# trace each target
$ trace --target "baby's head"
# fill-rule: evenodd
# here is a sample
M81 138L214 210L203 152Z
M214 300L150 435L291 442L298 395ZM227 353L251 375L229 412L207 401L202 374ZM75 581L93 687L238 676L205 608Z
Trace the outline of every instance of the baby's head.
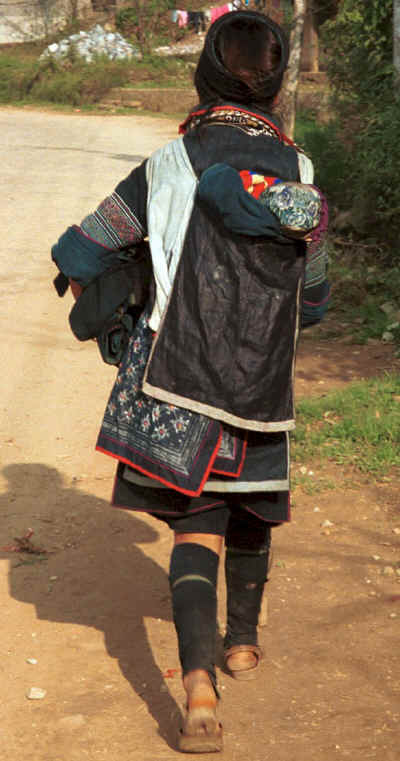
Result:
M292 236L303 237L304 233L310 232L319 225L320 221L322 202L320 191L315 186L294 182L278 182L265 190L259 197L259 201L268 207L278 218L282 226L283 231Z

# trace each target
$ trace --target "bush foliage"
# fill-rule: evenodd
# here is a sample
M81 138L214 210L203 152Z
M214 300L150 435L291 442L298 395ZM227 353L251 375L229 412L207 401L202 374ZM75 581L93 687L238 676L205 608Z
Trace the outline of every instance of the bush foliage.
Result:
M327 68L334 94L333 105L335 112L335 132L343 147L339 162L342 166L342 200L352 209L354 225L359 232L367 234L383 232L389 243L397 244L397 222L400 206L400 185L392 180L400 175L400 142L398 138L398 126L400 122L400 97L395 85L393 62L393 0L342 0L338 7L338 14L322 26L322 34L328 55ZM394 257L400 258L400 250L394 250Z
M338 7L337 15L325 23L321 29L328 52L327 66L330 79L335 87L341 106L350 100L364 109L381 97L393 92L393 39L392 28L393 0L342 0Z
M113 87L122 85L126 82L130 64L125 61L112 61L102 56L92 64L86 63L81 59L71 60L61 63L57 62L51 57L43 61L32 60L24 61L14 56L2 55L0 59L0 102L4 103L21 101L30 102L56 103L76 106L84 104L90 104L98 102Z
M123 7L116 13L116 25L118 30L123 34L133 39L138 45L143 54L149 54L155 41L159 37L161 29L166 26L166 20L169 9L176 7L174 0L130 0L130 4Z

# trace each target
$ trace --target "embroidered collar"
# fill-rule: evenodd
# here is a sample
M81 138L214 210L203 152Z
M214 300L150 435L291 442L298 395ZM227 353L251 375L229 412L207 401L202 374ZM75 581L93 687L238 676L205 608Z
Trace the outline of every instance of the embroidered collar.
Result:
M223 105L224 106L215 106L209 109L205 108L190 113L186 119L179 127L179 134L184 134L189 130L201 125L210 125L229 126L238 128L252 136L265 135L279 139L283 143L296 147L293 141L284 134L272 121L261 115L240 107Z

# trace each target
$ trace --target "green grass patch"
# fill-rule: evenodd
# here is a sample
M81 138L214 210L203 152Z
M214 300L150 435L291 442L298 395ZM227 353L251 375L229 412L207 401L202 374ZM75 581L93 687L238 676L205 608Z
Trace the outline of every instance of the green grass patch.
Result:
M0 54L0 103L56 103L77 106L99 102L112 87L121 86L125 83L129 75L130 67L129 62L121 61L111 61L105 58L99 58L94 64L88 64L80 60L71 59L62 64L50 58L43 61L21 60Z
M321 398L305 399L300 401L297 407L297 426L292 438L293 443L292 452L293 459L303 461L315 458L331 460L338 464L355 466L363 473L370 473L378 478L384 476L393 468L400 468L400 375L388 374L379 379L358 382L341 391L331 393Z
M317 476L313 475L311 476L306 474L292 473L291 476L291 487L293 491L300 486L303 492L311 496L318 494L322 491L333 490L336 488L336 483L331 478L327 478L318 474Z
M193 63L181 57L164 57L153 55L137 59L112 61L102 55L89 64L75 55L73 49L68 57L60 61L50 57L43 60L38 60L45 46L23 44L0 47L0 103L20 105L25 104L46 104L50 103L82 107L100 102L113 87L191 87L193 83Z

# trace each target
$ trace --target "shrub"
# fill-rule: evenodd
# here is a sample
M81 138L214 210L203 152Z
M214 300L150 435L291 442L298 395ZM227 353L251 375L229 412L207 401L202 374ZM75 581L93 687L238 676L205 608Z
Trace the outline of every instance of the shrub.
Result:
M31 87L30 94L34 100L76 105L89 104L99 102L112 87L123 85L126 81L131 64L127 61L112 61L104 57L100 57L95 61L89 64L80 60L73 61L68 67L57 65L54 69L48 68L42 70Z
M318 123L312 113L300 112L296 119L296 131L295 138L297 143L303 147L314 163L315 173L315 183L322 189L330 204L334 204L340 207L345 205L350 199L345 196L350 196L348 184L350 165L348 151L341 140L336 122L332 121L327 124Z
M335 18L326 22L322 28L322 34L329 56L327 67L330 80L335 88L336 96L342 105L347 100L357 104L357 108L364 108L389 91L393 91L393 40L392 33L393 0L350 0L342 0Z
M400 174L400 143L398 138L400 119L400 99L396 100L388 99L386 103L381 99L379 111L371 110L355 142L354 162L356 170L351 178L356 200L354 204L355 220L361 230L382 232L390 243L398 242L398 221L400 213L400 187L397 179Z
M130 5L120 9L116 15L116 25L120 32L127 36L133 37L138 45L142 54L150 53L155 39L159 35L162 28L166 23L166 15L170 9L175 7L175 0L131 0Z
M353 224L360 235L384 235L389 246L397 240L397 220L400 207L400 189L397 179L400 173L400 147L398 139L398 125L400 121L400 98L396 89L393 64L392 0L342 0L336 17L322 25L323 37L328 52L327 70L334 92L332 105L336 112L337 133L343 145L343 155L350 159L340 194L344 205L351 209Z
M21 99L25 96L29 88L29 84L35 76L38 68L34 61L24 62L10 55L2 55L0 58L0 103L6 103Z
M100 101L110 88L117 86L122 86L127 80L133 64L128 61L111 61L107 58L101 57L89 64L80 59L70 60L61 63L56 61L51 57L44 61L24 61L15 57L0 56L0 103L23 101L48 102L73 105L91 104Z

